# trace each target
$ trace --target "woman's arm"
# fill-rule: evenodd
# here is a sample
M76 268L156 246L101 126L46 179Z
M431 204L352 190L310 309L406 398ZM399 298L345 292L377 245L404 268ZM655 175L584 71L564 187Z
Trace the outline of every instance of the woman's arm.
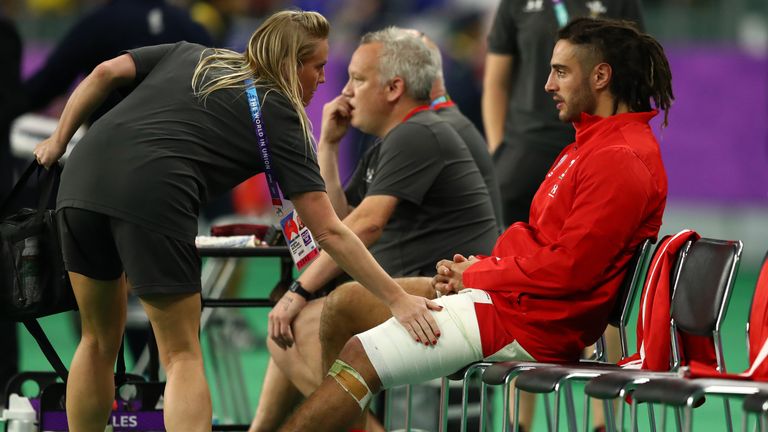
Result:
M301 218L325 252L331 255L339 266L384 302L391 310L393 315L409 332L416 341L427 344L436 343L439 333L438 326L428 310L442 310L441 306L425 298L408 294L388 276L353 232L338 219L325 192L308 192L291 198ZM270 322L270 334L280 346L290 346L293 340L289 322ZM293 293L288 293L274 308L294 308L296 303L303 303L304 299Z
M66 104L56 129L50 138L46 139L36 146L34 154L39 163L47 168L53 164L64 154L67 145L74 133L114 89L133 82L136 74L136 68L132 58L128 53L99 64L77 87L68 100Z

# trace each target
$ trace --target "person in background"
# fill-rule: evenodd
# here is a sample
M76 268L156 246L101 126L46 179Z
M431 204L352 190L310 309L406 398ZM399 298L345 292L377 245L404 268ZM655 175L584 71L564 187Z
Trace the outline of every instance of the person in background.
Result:
M118 55L123 51L139 47L183 41L210 46L212 41L205 29L191 19L187 11L171 5L164 0L109 0L104 4L87 13L74 24L53 49L42 67L23 82L21 99L16 107L16 115L44 108L55 98L66 93L77 79L88 74L99 64ZM87 123L92 123L117 104L125 94L113 93L89 117Z
M501 193L503 224L507 226L519 221L528 222L532 199L557 155L574 140L574 129L568 124L560 121L547 93L543 90L552 50L555 44L557 28L564 26L570 18L586 16L625 19L636 22L642 30L642 14L639 0L605 0L590 2L571 0L502 0L497 9L488 38L488 52L486 58L482 98L482 115L488 147L493 156ZM524 430L530 430L535 401L532 395L525 394L521 406L520 422ZM611 327L608 332L609 360L617 361L619 356L618 335ZM601 416L602 406L597 404L593 412Z

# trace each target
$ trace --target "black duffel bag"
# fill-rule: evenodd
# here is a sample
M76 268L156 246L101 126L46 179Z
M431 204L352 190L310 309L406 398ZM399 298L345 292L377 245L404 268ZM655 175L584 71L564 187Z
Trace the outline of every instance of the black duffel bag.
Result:
M77 308L71 285L63 264L58 229L55 216L55 211L47 208L54 197L61 170L58 164L47 170L33 161L0 207L0 320L25 321ZM38 202L36 209L26 208L14 210L13 206L34 175L37 179L36 189Z

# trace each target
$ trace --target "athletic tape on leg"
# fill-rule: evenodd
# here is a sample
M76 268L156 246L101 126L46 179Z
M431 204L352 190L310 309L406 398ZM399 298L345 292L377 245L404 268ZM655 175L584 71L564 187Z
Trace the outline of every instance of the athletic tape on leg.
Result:
M356 370L346 363L340 360L336 360L329 370L328 375L334 378L341 387L354 398L361 408L365 409L369 402L372 396L370 390L362 376Z

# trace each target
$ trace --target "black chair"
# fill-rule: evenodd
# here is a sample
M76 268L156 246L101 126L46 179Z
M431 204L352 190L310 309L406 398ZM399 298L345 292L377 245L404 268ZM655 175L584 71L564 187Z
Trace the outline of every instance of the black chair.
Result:
M722 377L712 373L713 377L694 379L672 378L651 381L638 387L635 392L638 401L657 403L662 403L675 407L685 409L686 416L685 420L686 430L690 430L692 422L693 407L703 403L703 398L707 395L718 395L726 398L733 397L742 397L762 391L768 391L768 383L737 379L730 379L726 376ZM747 343L747 349L750 354L750 361L753 365L757 361L758 353L766 342L765 333L765 317L763 313L768 307L768 253L764 258L750 307L750 318L746 325ZM731 429L730 419L727 414L726 419L729 430ZM749 349L751 344L753 349Z
M618 297L608 323L620 329L622 356L626 355L627 348L626 337L626 329L628 325L633 302L636 296L638 283L646 266L649 251L652 242L646 239L639 245L637 250L628 264L628 271L619 289ZM509 387L512 380L521 373L535 369L551 368L562 365L550 363L511 361L495 363L484 367L483 382L489 385L503 385L503 409L502 414L507 430L508 426ZM516 432L518 427L517 420L519 408L519 396L515 400L515 406L513 413L512 423ZM549 411L549 404L545 402L549 429L552 430L554 424L549 420L553 418ZM583 360L579 364L595 363L593 360ZM555 413L555 423L557 423L557 414Z
M691 246L689 252L684 255L671 306L672 366L671 370L676 371L680 366L682 361L679 334L687 334L712 337L718 368L724 370L725 366L720 335L720 330L728 304L742 249L742 243L738 241L727 241L708 239L700 239ZM653 381L677 377L677 372L652 372L641 370L623 370L619 372L601 374L590 380L585 389L586 396L605 400L632 395L632 423L633 431L636 426L637 403L640 395L635 390L640 385ZM651 404L648 404L651 427L655 430L655 420ZM675 411L678 430L683 427L679 412ZM726 415L730 425L730 412L726 403ZM623 428L623 405L619 426Z
M768 391L761 391L745 397L743 403L744 414L742 424L742 432L746 432L748 428L748 417L750 414L754 414L758 416L756 425L756 429L760 432L768 431Z

